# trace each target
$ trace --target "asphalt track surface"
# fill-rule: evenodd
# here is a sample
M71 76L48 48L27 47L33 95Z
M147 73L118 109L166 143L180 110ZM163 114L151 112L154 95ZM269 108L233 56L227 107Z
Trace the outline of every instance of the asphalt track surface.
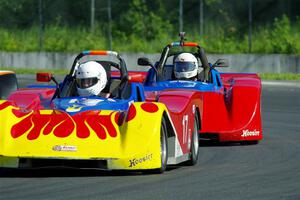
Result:
M262 111L264 140L257 145L244 146L237 144L204 144L200 145L198 164L192 167L182 166L170 168L162 175L146 175L138 173L114 172L107 172L92 170L73 170L67 169L53 170L23 170L3 172L0 176L0 199L23 199L122 199L132 200L137 199L203 199L207 200L226 199L230 200L241 199L279 199L296 200L300 199L300 87L264 85L262 95Z

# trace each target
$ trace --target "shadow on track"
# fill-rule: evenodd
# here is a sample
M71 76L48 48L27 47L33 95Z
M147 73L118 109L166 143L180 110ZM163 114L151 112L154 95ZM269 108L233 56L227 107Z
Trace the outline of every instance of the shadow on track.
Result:
M42 168L38 169L0 169L0 181L2 177L3 178L21 178L19 177L26 178L31 178L42 177L46 178L51 177L87 177L108 176L126 176L147 175L149 174L145 174L141 171L133 171L117 170L109 171L111 170L93 169L84 169L64 168Z
M146 170L128 171L130 170L115 170L93 169L80 169L61 167L59 168L48 168L26 169L9 169L4 168L0 169L0 181L2 177L3 178L34 178L39 177L43 178L54 177L90 177L111 176L141 176L158 175L162 175L160 174L150 173ZM183 166L179 165L181 166L168 166L166 170L166 172L170 171L175 170Z
M214 140L202 140L200 141L199 142L199 148L202 147L217 147L234 146L248 146L257 145L258 143L257 141L253 142L252 141L246 142L221 142Z

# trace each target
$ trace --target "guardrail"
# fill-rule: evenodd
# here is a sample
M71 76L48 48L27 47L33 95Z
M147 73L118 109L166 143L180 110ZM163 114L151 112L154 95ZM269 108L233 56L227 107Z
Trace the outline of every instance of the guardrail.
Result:
M208 58L209 62L213 63L219 58L225 58L229 60L229 68L222 68L222 71L227 72L244 72L267 73L300 73L300 56L295 55L273 54L208 54ZM59 69L70 68L74 59L78 55L74 53L40 52L31 52L27 53L21 52L0 52L0 66L6 67L25 68L29 68L50 69L48 68ZM140 57L147 57L153 62L159 59L160 54L131 53L120 53L126 62L129 70L148 70L144 67L137 65L137 59Z

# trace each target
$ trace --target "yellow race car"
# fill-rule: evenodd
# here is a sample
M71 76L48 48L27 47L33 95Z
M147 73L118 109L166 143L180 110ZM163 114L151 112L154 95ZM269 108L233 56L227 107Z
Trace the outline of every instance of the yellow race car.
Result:
M182 102L182 106L171 113L163 103L155 102L146 102L143 87L140 83L134 82L134 78L129 78L124 60L116 51L84 51L76 57L69 74L65 78L59 85L51 73L37 73L37 80L47 82L53 80L57 85L53 86L38 85L20 89L10 94L7 100L0 100L0 167L7 168L71 167L80 168L136 170L150 170L157 173L163 173L168 165L184 162L191 165L196 163L198 155L198 124L199 115L197 102L189 100L193 93L175 94ZM104 66L109 80L104 89L112 95L108 97L94 96L78 96L76 89L76 71L81 62L82 58L88 56L92 58L101 56L102 60L94 60ZM112 76L111 68L118 70L119 77ZM118 61L103 60L103 56L113 57Z

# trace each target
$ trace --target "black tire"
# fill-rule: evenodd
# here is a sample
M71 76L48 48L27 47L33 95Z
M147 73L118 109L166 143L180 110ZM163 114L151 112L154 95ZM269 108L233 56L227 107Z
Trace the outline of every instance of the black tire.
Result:
M195 115L194 122L194 126L192 135L192 139L191 148L190 157L188 161L187 162L186 161L187 165L192 166L196 164L198 159L199 145L199 119L197 113Z
M168 152L167 135L167 129L166 122L164 118L162 118L161 128L160 137L160 141L161 159L161 167L157 169L151 170L149 171L153 173L159 174L163 173L166 169L167 168Z

